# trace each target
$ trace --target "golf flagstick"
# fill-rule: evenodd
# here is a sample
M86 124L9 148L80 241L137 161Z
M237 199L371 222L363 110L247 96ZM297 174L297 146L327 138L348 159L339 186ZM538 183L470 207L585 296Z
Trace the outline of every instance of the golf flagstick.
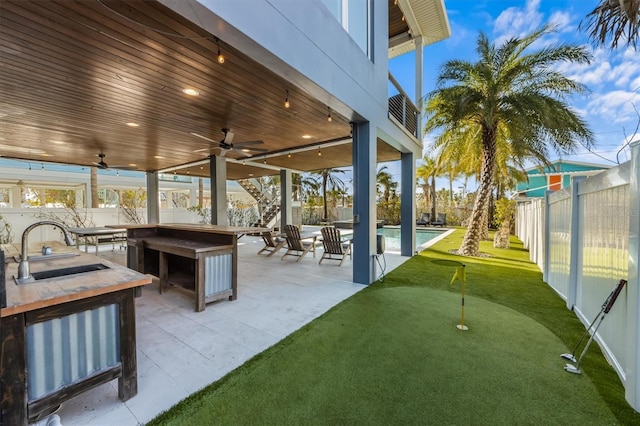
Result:
M568 364L564 366L565 371L576 374L581 374L580 366L581 362L587 351L606 315L612 308L616 300L627 281L622 278L617 285L605 301L600 312L583 335L571 354L563 354L560 356L573 362L576 362L575 357L575 352L584 338L600 315L600 318L597 324L577 361L576 365Z
M461 282L461 324L457 325L457 328L462 331L468 330L468 327L464 325L464 297L465 291L466 275L465 264L461 264L457 269L450 283L451 286L459 278Z

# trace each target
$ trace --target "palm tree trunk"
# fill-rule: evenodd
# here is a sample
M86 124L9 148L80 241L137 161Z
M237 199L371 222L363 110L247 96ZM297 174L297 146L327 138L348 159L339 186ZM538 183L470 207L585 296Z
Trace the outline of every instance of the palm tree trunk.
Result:
M483 235L482 229L484 222L482 217L488 206L488 203L491 193L495 164L496 153L495 146L495 132L490 129L486 129L483 133L483 158L481 170L479 186L469 222L468 227L458 253L467 256L478 256L479 252L479 245Z
M91 201L91 208L98 208L99 206L98 190L97 173L97 167L91 167L90 172L90 179Z
M436 220L436 209L437 211L436 202L437 204L436 190L435 175L431 175L431 182L430 191L432 204L431 213L431 220L434 221Z
M489 239L489 204L487 201L486 206L486 207L483 212L482 216L481 237L481 241Z
M324 215L323 220L326 221L328 220L328 216L327 195L327 181L328 179L326 174L323 174L322 188L323 192L322 191L323 201L323 207Z

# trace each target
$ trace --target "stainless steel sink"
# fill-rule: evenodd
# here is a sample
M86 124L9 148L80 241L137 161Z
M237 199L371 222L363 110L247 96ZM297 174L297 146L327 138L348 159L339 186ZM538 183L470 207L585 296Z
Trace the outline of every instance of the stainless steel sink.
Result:
M29 254L27 259L31 262L32 261L45 260L57 258L63 258L77 256L81 254L77 252L55 252L47 255L41 254ZM21 261L21 256L15 254L14 259L17 263Z
M94 264L82 265L37 272L33 272L28 278L22 279L18 279L15 275L14 278L17 284L22 284L35 282L41 280L79 274L88 272L92 272L107 269L110 267L100 263L96 263Z

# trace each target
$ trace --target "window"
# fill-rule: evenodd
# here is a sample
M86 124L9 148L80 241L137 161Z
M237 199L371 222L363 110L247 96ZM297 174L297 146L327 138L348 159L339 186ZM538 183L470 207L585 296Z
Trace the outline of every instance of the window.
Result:
M562 187L562 176L558 175L550 175L549 178L549 190L554 191L560 190Z
M370 0L322 0L323 3L330 11L342 26L368 57L370 55L369 37L370 27Z

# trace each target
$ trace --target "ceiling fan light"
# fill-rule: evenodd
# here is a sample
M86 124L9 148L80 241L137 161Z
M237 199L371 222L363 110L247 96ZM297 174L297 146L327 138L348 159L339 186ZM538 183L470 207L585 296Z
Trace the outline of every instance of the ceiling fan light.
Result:
M219 64L223 64L225 62L225 58L224 57L221 53L220 44L219 45L219 40L220 39L216 38L217 50L217 61Z

